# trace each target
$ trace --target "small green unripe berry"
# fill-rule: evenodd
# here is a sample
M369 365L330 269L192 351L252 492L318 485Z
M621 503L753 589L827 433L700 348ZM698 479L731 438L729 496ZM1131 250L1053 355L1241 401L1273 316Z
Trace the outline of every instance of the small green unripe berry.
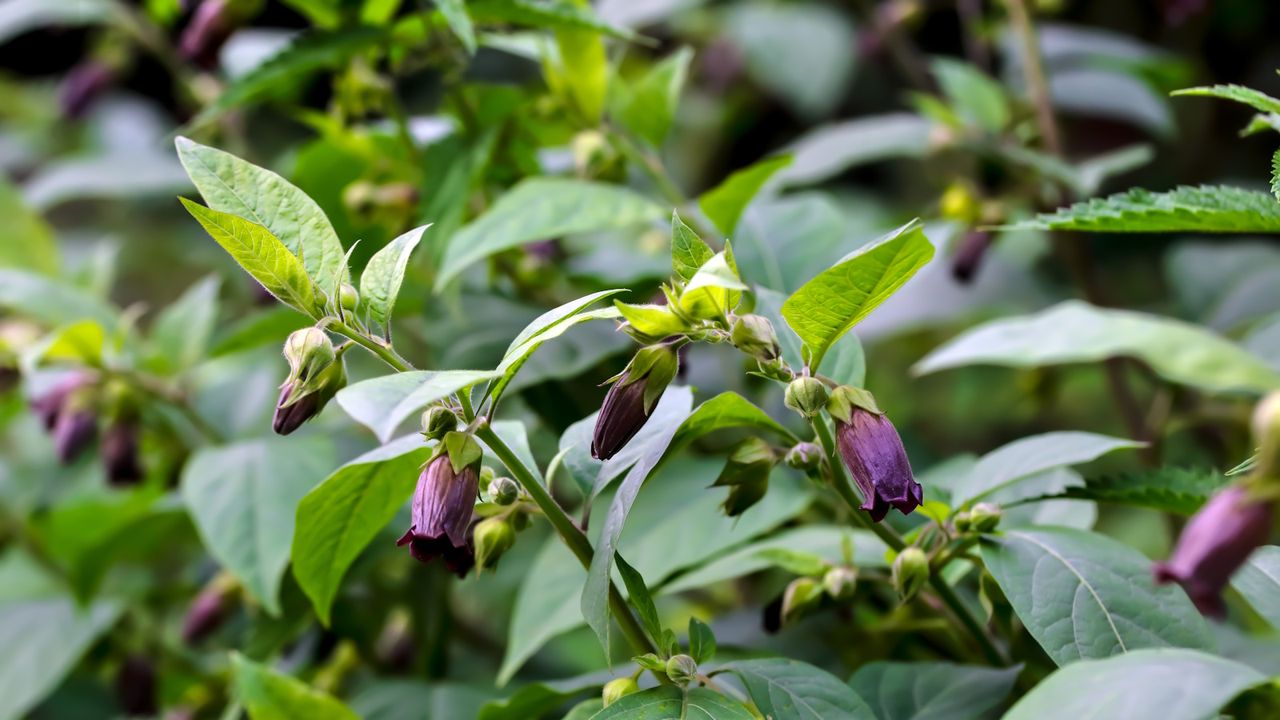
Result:
M824 591L823 587L815 578L805 577L798 577L789 584L784 592L781 611L782 624L786 625L798 619L817 606Z
M822 450L817 444L809 442L801 442L789 449L785 457L785 461L788 466L794 469L806 471L815 469L820 463L822 456Z
M770 321L763 316L752 314L747 314L736 317L731 328L731 338L733 345L742 351L763 361L770 361L776 359L779 354L779 349L776 334Z
M602 693L603 707L607 707L621 698L639 691L639 687L635 679L628 677L614 679L610 681L603 686Z
M813 417L819 414L826 405L829 398L829 392L826 386L817 378L806 376L802 376L790 382L787 387L784 398L785 405L806 417Z
M953 523L957 532L964 533L972 530L972 519L970 511L963 511L956 513L953 517Z
M677 654L668 659L666 666L666 673L669 679L678 686L682 687L686 686L695 679L697 672L697 665L693 658L686 654Z
M306 382L334 363L336 359L336 352L331 340L324 331L316 327L307 327L295 331L289 335L284 344L283 352L290 366L290 379Z
M994 531L998 526L1002 518L1002 511L999 505L988 503L978 503L969 511L969 526L972 531L982 533Z
M339 304L345 311L354 312L359 302L359 294L355 287L348 283L344 283L340 286L339 293Z
M502 555L514 545L515 539L515 531L511 524L503 517L492 517L481 521L474 529L475 560L477 569L485 569L494 567Z
M421 416L421 433L429 439L440 440L448 433L457 430L458 420L456 414L446 407L436 405L424 411Z
M856 591L857 569L846 566L838 566L830 569L823 576L822 583L827 595L837 600L846 600L852 597Z
M930 576L929 561L927 555L918 547L907 547L899 553L893 564L891 574L893 584L903 602L913 599Z
M520 488L517 482L508 477L499 477L492 481L487 488L487 494L491 502L503 506L508 506L516 502L519 496Z

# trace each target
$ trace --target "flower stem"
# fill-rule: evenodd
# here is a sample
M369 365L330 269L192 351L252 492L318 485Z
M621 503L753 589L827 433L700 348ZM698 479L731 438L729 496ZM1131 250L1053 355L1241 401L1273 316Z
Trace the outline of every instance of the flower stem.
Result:
M515 454L489 426L485 425L476 432L515 477L547 518L568 548L572 551L584 568L591 568L594 552L586 535L579 529L542 484ZM637 653L657 652L655 647L647 637L614 584L610 580L609 589L609 601L611 610L626 637Z
M369 337L339 320L335 319L326 324L326 329L346 337L365 348L399 372L407 372L415 370L413 366L396 352L392 347Z

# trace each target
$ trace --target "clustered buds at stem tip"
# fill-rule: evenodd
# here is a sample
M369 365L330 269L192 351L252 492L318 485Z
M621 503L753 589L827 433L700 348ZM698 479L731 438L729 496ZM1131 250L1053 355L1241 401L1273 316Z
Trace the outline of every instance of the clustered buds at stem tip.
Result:
M479 476L478 462L467 465L456 472L447 452L440 452L427 465L420 475L412 502L412 525L397 542L398 546L409 545L412 557L426 564L440 556L448 568L463 578L475 562L475 557L469 530L476 495Z
M811 442L801 442L789 449L785 457L786 464L793 469L809 471L818 467L822 457L822 450L820 446Z
M732 451L722 471L711 487L731 487L730 492L723 505L726 514L731 517L740 515L763 498L767 492L769 476L776 461L776 456L771 446L760 438L752 437L743 441Z
M1156 563L1153 569L1155 581L1160 584L1178 582L1203 615L1218 618L1225 616L1225 606L1221 594L1233 575L1247 560L1254 550L1269 540L1273 513L1272 502L1251 498L1247 486L1238 485L1223 490L1210 499L1186 524L1170 559Z
M827 404L829 397L829 392L826 386L819 379L809 376L801 376L792 381L787 385L784 397L784 404L789 408L808 418L817 416Z
M762 361L771 361L776 359L780 352L776 334L771 322L763 316L753 314L739 315L734 319L730 334L733 345L742 351Z
M501 506L509 506L515 503L519 497L520 488L518 483L513 479L506 477L501 477L493 480L489 485L486 492L491 502Z
M654 406L678 371L678 358L674 343L664 342L642 348L623 371L617 377L607 393L596 421L591 448L592 457L601 460L607 460L617 454L639 431L648 420Z
M849 404L845 418L838 417L836 411L831 411L836 420L837 448L842 459L865 499L861 509L868 511L875 522L883 521L891 506L908 515L923 502L923 488L915 479L904 446L893 424L885 415L866 409L863 405Z
M846 600L852 597L856 591L857 569L846 566L839 566L829 569L823 576L822 583L827 595L837 600Z
M820 603L824 588L816 579L809 577L800 577L791 581L785 589L781 605L780 616L781 625L788 625L803 616Z
M421 433L429 439L438 440L442 439L444 435L457 429L458 421L457 415L450 409L436 404L424 411L421 417Z

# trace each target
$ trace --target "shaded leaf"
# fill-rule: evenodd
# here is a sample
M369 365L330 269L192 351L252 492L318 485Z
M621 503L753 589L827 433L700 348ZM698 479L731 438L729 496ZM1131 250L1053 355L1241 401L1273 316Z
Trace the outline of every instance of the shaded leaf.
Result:
M366 380L347 386L338 392L335 398L338 403L353 419L371 429L382 443L389 440L401 423L432 403L476 384L499 376L498 371L446 370L442 371L416 371L395 373Z
M780 184L789 187L816 184L835 177L851 168L888 159L922 157L929 151L929 136L933 124L926 119L912 113L891 113L883 115L866 116L821 126L810 130L787 148L793 157L793 162L777 174L776 178Z
M1280 232L1280 202L1269 193L1225 186L1183 186L1167 192L1157 193L1142 189L1133 189L1104 198L1087 200L1049 214L1041 214L1032 219L1005 226L1005 230L1026 230L1031 229L1106 232L1244 232L1273 233Z
M301 717L310 720L358 720L359 716L335 698L292 677L274 671L264 666L247 659L238 653L232 653L233 692L236 698L245 708L251 720L294 720Z
M156 318L149 336L149 364L162 372L181 372L203 360L215 327L218 313L218 293L221 280L215 276L209 276L194 284L173 303L165 307Z
M403 233L385 246L371 257L361 275L359 292L361 306L367 309L372 320L385 327L389 324L390 319L411 254L430 225L428 224Z
M116 311L106 303L93 295L77 287L24 270L0 268L0 307L50 325L61 325L83 320L92 320L107 328L114 328L119 320Z
M1142 447L1145 443L1093 433L1067 431L1045 433L1011 442L983 456L969 473L952 487L952 506L959 507L1001 491L1022 480L1047 470L1088 462L1116 450ZM1001 501L1009 502L1006 494Z
M1022 667L998 668L959 665L943 662L878 662L864 664L850 679L849 684L873 709L878 720L981 720L990 716L990 712L1001 706L1016 682Z
M0 267L15 267L51 276L56 274L60 263L58 249L53 231L43 218L27 206L17 188L4 178L0 178L0 217L6 218L5 239L0 245Z
M24 717L48 694L56 688L94 642L114 624L123 609L113 602L99 601L86 608L81 607L68 597L48 597L39 599L12 600L0 604L0 646L9 650L0 655L0 718L11 720Z
M619 91L623 99L618 102L614 114L622 125L655 147L661 146L671 127L693 55L693 50L688 47L682 47L652 67L630 87Z
M718 185L702 195L699 201L699 205L708 218L727 236L733 235L742 213L771 177L791 163L793 158L789 155L782 155L760 161L746 168L734 172Z
M690 281L701 267L716 254L673 210L671 225L671 249L673 274L684 282Z
M717 672L730 672L739 677L756 707L767 717L792 720L823 720L837 717L852 720L876 720L876 716L862 698L850 687L825 671L803 662L785 658L735 661L721 666Z
M1149 508L1185 516L1195 513L1212 494L1227 484L1227 477L1215 470L1168 467L1139 472L1087 478L1083 487L1069 488L1060 496L1108 503Z
M1275 628L1280 629L1280 548L1271 544L1256 549L1245 565L1232 577L1231 585L1249 604L1254 610Z

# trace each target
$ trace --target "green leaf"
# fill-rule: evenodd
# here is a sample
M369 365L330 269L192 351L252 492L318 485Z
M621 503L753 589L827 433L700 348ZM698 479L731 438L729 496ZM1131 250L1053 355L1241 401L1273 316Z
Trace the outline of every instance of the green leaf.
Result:
M511 357L532 341L537 340L559 328L569 319L581 313L600 300L626 291L627 289L620 288L596 292L565 303L542 314L526 325L509 345L503 359Z
M355 26L336 30L313 30L300 35L288 45L257 67L233 80L213 103L206 106L192 122L193 126L201 126L209 123L231 109L243 110L288 92L293 92L305 78L321 70L338 68L351 58L371 47L386 42L386 32L379 27Z
M739 703L707 688L693 688L686 691L672 686L661 686L626 696L591 716L591 720L752 720L756 717Z
M401 423L432 403L476 384L499 376L498 371L447 370L443 371L417 371L397 373L373 378L350 385L338 392L335 399L342 408L354 419L372 430L381 442L387 442Z
M52 229L41 216L26 205L19 190L5 178L0 178L0 216L5 218L5 241L0 244L0 267L15 267L51 276L56 275L60 264L57 243Z
M690 47L682 47L651 68L631 86L618 92L622 98L617 103L613 114L623 126L656 148L662 145L671 127L694 53Z
M1022 667L998 668L959 665L943 662L890 662L878 661L861 666L848 683L874 710L879 720L981 720L992 716L992 712L1001 706L1013 688Z
M1143 447L1145 443L1093 433L1067 431L1045 433L1011 442L985 455L966 476L955 483L951 491L953 507L960 507L999 493L999 502L1009 503L1025 497L1011 496L1008 491L1020 481L1051 469L1089 462L1116 450Z
M389 322L411 254L430 225L428 224L403 233L372 256L361 275L359 292L361 305L368 310L370 317L385 328Z
M681 333L690 330L689 325L666 305L638 305L628 304L615 300L614 304L620 315L637 331L653 338L660 338Z
M245 708L251 720L295 720L300 717L312 720L359 720L359 716L335 698L292 677L277 672L247 659L238 653L232 653L233 695Z
M1231 585L1249 604L1254 610L1275 628L1280 629L1280 548L1271 544L1256 549L1247 562L1231 579Z
M472 18L478 24L505 23L552 30L590 30L621 39L636 39L636 35L628 29L617 27L602 20L589 8L567 0L473 0L467 4Z
M1003 720L1079 720L1083 718L1123 718L1127 720L1202 720L1217 716L1219 710L1244 690L1265 681L1264 676L1243 664L1195 651L1179 649L1149 649L1135 651L1112 658L1078 662L1055 672L1030 691L1004 716Z
M739 278L733 265L731 250L727 250L716 254L701 267L688 282L679 300L680 309L693 317L706 318L723 316L734 308L742 290L750 290Z
M115 602L99 601L86 608L79 606L70 597L48 597L39 599L16 600L0 603L0 646L8 649L0 657L0 719L13 720L25 717L42 699L56 688L90 647L114 624L123 609Z
M298 258L313 283L331 298L335 295L337 283L348 279L343 247L332 225L317 203L301 190L276 173L257 166L222 150L202 145L184 137L178 137L175 142L179 157L196 187L210 208L233 215L265 228Z
M492 693L488 690L457 682L440 681L428 682L404 678L384 678L361 684L349 701L350 708L365 720L421 720L425 718L476 718L480 720L496 720L478 714Z
M923 117L910 113L890 113L862 117L821 126L809 131L785 149L793 155L793 163L777 175L778 182L785 187L793 187L817 184L835 177L852 168L888 159L923 157L930 149L929 137L933 124Z
M747 428L774 433L779 437L791 442L798 442L798 438L789 430L777 422L767 413L737 393L726 391L701 403L681 424L671 444L675 447L682 447L695 439L715 430L731 428Z
M25 270L0 268L0 307L49 325L61 325L83 320L92 320L107 328L115 328L119 319L115 310L97 297L77 287Z
M58 328L43 341L43 348L39 354L41 360L53 362L61 361L94 367L101 365L106 341L106 330L99 324L89 319Z
M1107 197L1083 201L1052 213L1042 214L1032 219L1004 226L1004 230L1071 230L1101 232L1174 232L1273 233L1280 232L1280 204L1270 193L1224 186L1181 187L1158 194L1144 189L1134 189Z
M787 299L780 310L782 315L808 348L810 370L816 370L826 352L836 341L889 297L933 257L934 250L917 221L912 221L849 255L805 284Z
M608 672L597 672L560 680L534 682L523 686L508 697L488 701L476 716L476 720L527 720L531 718L541 717L558 708L563 707L566 702L587 692L594 692L598 700L601 686L611 678Z
M108 0L82 0L67 3L57 2L51 3L46 0L8 0L0 4L0 44L29 31L50 26L65 28L102 23L111 18L116 9Z
M273 615L279 614L278 590L281 576L287 564L294 533L294 514L300 500L329 472L334 461L332 445L321 436L253 440L199 450L184 467L181 483L182 496L206 547L224 567L238 577L250 593Z
M661 217L662 209L638 193L618 186L566 178L532 177L522 181L498 199L486 213L460 230L449 239L436 285L437 291L444 287L468 266L493 254L531 242L580 233L630 227L651 222Z
M1010 121L1010 111L1001 85L968 63L939 57L931 62L931 69L949 103L967 124L977 126L991 133L999 133Z
M701 664L711 660L715 655L717 650L715 637L710 627L696 617L689 620L689 653L696 663Z
M181 197L183 204L217 243L223 247L237 263L258 281L265 289L282 302L312 317L318 317L320 305L316 296L316 290L301 261L273 234L265 227L232 214L205 207Z
M148 338L148 365L161 373L173 373L185 371L204 359L214 330L218 312L218 295L220 280L217 276L209 276L194 284L173 303L164 308L156 318Z
M1134 548L1102 535L1068 528L1042 528L1007 531L1001 536L982 540L982 559L1029 632L1055 662L1062 666L1078 660L1102 658L1143 648L1164 647L1210 648L1213 643L1207 625L1179 587L1153 585L1150 561Z
M1278 149L1272 159L1272 172L1270 186L1272 194L1280 201L1280 149Z
M1097 308L1081 301L1067 301L1034 315L994 320L967 331L926 356L912 369L917 375L974 364L988 364L1015 367L1033 367L1070 363L1098 362L1118 355L1140 359L1165 380L1213 392L1264 392L1280 387L1280 374L1241 347L1201 327L1173 319L1132 311Z
M656 642L663 636L662 627L653 598L642 576L628 564L620 553L615 553L615 563L626 588L630 603L635 608L637 615L649 637Z
M1250 88L1232 84L1195 87L1178 90L1171 93L1172 96L1192 96L1213 97L1230 100L1247 105L1263 113L1280 113L1280 100L1259 91Z
M1223 474L1215 470L1168 467L1131 473L1087 478L1083 487L1068 488L1060 497L1098 501L1106 503L1150 508L1187 517L1196 512L1210 496L1229 482Z
M690 281L701 267L715 255L715 251L706 244L679 216L677 211L673 211L671 223L671 249L673 274L684 282Z
M234 320L227 320L226 327L220 328L215 342L209 352L212 357L237 353L267 345L280 345L295 330L312 324L313 320L284 305L275 305Z
M720 667L718 672L731 672L739 677L757 708L767 717L783 720L823 720L837 717L852 720L876 720L876 716L863 699L850 687L825 671L803 662L785 658L766 659L731 662Z
M608 90L609 64L601 34L595 30L563 29L555 32L556 41L554 58L547 59L545 68L549 75L548 84L554 89L558 88L589 127L600 123ZM589 7L586 2L580 2L582 6Z
M474 55L477 49L477 42L474 27L470 16L467 10L465 0L435 0L435 4L451 30L459 39L468 53Z
M322 624L329 625L331 607L345 572L364 549L393 518L413 492L420 468L431 452L420 435L412 434L367 452L342 466L304 496L297 506L296 527L291 550L292 572L302 590L310 599Z
M760 161L748 167L733 173L717 186L703 194L699 200L699 205L708 218L727 236L733 235L742 213L764 186L769 179L791 163L793 159L791 155L781 155Z
M772 547L759 549L756 554L770 564L780 568L792 574L819 577L829 568L829 563L821 556L815 553L800 551L788 548Z

